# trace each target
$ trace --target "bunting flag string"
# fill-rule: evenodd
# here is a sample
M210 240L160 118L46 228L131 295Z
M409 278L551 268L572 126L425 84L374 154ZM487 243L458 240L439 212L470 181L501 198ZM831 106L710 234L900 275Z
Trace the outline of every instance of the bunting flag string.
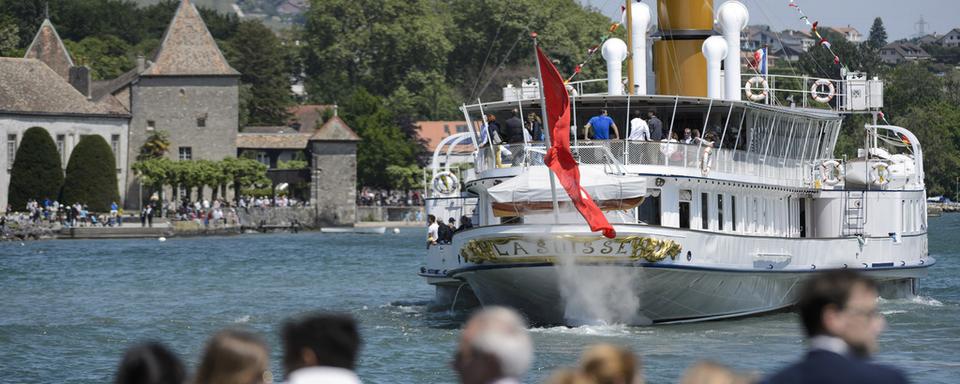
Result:
M564 80L565 84L570 83L577 75L581 73L583 69L592 59L599 50L604 42L611 37L611 35L619 29L619 27L625 23L626 8L625 4L620 6L621 16L620 21L612 23L605 34L601 35L599 44L594 45L589 48L586 53L587 55L585 59L574 67L574 72L569 77Z
M833 61L835 65L842 65L839 56L834 51L830 42L819 33L818 28L818 21L811 22L808 17L803 11L799 4L796 3L795 0L789 0L788 6L795 9L800 16L800 20L804 22L810 28L811 32L819 42L817 44L827 49L833 57Z

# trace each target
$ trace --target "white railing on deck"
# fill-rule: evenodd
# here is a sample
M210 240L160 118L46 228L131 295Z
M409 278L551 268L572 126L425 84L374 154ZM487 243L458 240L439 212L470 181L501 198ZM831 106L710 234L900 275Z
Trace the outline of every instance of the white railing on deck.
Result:
M805 160L772 156L738 150L710 148L704 145L673 142L659 142L603 140L599 141L581 141L579 145L572 146L573 154L581 165L603 165L611 167L607 172L620 173L624 168L628 172L634 172L629 166L657 166L665 168L651 168L650 172L677 173L689 173L692 169L695 175L701 177L722 178L721 174L729 176L744 176L758 178L757 182L798 187L812 186L814 158ZM525 148L524 144L505 144L499 146L500 161L496 162L491 148L483 148L478 154L476 168L479 173L494 169L538 165L543 165L544 147L540 144L531 144Z

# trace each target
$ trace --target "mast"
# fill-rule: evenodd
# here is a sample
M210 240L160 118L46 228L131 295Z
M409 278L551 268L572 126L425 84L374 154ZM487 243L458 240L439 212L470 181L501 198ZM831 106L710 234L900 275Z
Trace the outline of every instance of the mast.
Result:
M626 42L628 49L627 72L627 95L631 95L635 94L635 89L633 63L632 56L637 53L633 52L632 35L632 9L631 0L625 0L626 18ZM629 110L628 115L629 117Z
M537 54L538 42L536 32L531 32L531 36L534 44L534 53L537 65L538 85L540 95L541 103L542 124L550 124L547 113L545 95L543 85L543 79L539 57ZM547 167L549 175L551 190L551 194L553 209L555 223L559 223L559 208L553 170ZM548 150L552 146L551 135L551 131L552 127L542 126L545 142L547 143L546 147Z

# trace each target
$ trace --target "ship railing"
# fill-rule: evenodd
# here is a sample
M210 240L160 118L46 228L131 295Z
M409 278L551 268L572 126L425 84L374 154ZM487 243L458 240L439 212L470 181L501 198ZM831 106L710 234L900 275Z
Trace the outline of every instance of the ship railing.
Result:
M607 140L590 141L582 141L571 147L575 157L580 165L604 165L608 173L625 173L627 166L641 165L667 167L659 171L670 172L668 168L680 168L708 178L720 174L755 177L765 182L796 186L811 186L814 178L814 164L818 163L819 159L799 159L731 149L715 148L702 144L687 144L676 142L662 142ZM541 141L527 144L503 144L492 150L478 151L477 166L478 172L494 169L542 165L546 149ZM499 162L492 156L499 152Z
M867 79L863 73L851 73L847 80L841 79L823 78L805 75L760 75L753 71L745 71L741 76L740 91L741 99L762 104L805 108L826 109L837 112L873 110L882 107L883 81L876 79ZM606 79L589 79L568 83L574 94L582 96L607 94ZM534 94L530 97L537 98L540 94Z

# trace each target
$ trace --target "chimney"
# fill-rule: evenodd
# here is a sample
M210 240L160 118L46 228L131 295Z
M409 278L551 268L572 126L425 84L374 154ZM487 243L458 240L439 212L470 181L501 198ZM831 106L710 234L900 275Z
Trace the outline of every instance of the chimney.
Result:
M138 74L144 72L145 68L145 57L142 55L138 54L136 60L136 66L137 72Z
M69 71L69 83L82 94L88 98L91 98L91 80L89 67L84 66L72 66Z

